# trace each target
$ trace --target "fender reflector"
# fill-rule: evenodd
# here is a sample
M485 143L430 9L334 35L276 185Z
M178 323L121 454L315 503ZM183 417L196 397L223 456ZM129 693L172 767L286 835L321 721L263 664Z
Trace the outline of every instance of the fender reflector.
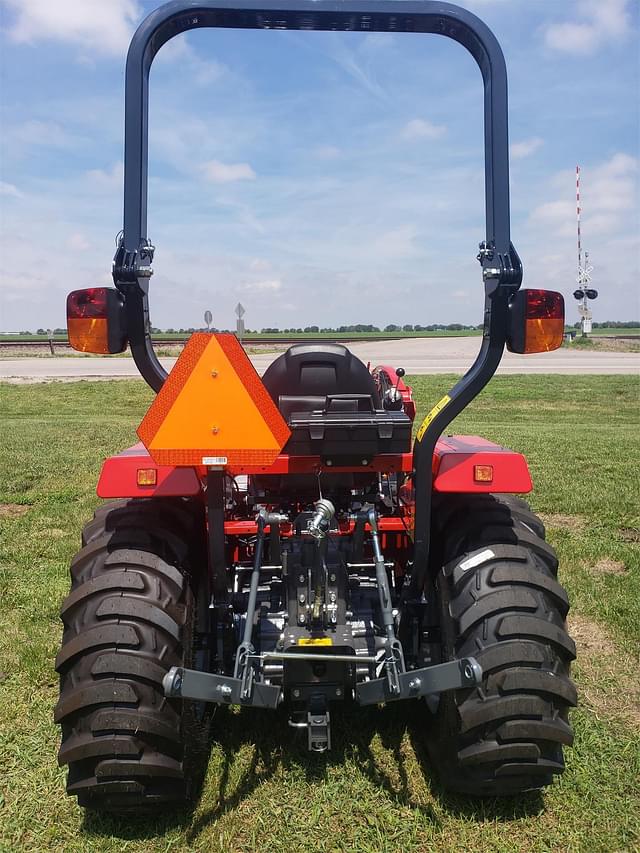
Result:
M137 469L136 481L138 486L153 486L157 485L157 468L144 468L142 469Z
M188 341L169 376L136 431L155 462L161 465L190 466L213 465L223 467L238 465L272 465L290 436L290 430L236 337L231 334L194 333Z
M509 308L509 330L506 347L512 352L523 354L551 351L561 347L564 334L564 300L562 294L552 291L530 289L518 291L512 299Z
M493 465L482 465L476 464L474 467L474 482L479 483L492 483L493 479Z

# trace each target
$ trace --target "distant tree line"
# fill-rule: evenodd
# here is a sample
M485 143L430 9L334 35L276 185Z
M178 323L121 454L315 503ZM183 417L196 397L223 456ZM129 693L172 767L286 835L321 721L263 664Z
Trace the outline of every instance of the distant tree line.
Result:
M208 331L203 327L195 328L193 327L176 329L172 328L162 329L154 327L150 327L150 334L189 334L202 331ZM228 332L228 329L220 329L216 327L211 327L210 331L218 333L219 332Z
M418 332L451 331L482 330L483 324L469 325L457 323L448 324L431 324L427 325L413 324L388 324L383 329L371 324L362 324L344 325L337 327L321 327L314 325L301 328L292 328L264 327L259 331L263 334L275 334L330 333L359 332L368 333L385 332ZM640 321L607 321L602 322L592 322L592 329L608 328L617 329L640 329ZM203 327L197 328L192 327L175 329L171 328L163 329L151 326L150 330L151 334L190 334L197 331L203 331ZM19 335L30 336L34 334L44 336L48 334L48 330L39 327L35 333L27 330L20 331ZM56 336L62 336L67 334L67 328L55 328L52 333ZM572 327L567 324L567 328L581 328L580 322L575 322ZM211 328L216 332L227 332L227 329ZM245 329L246 333L250 334L255 333L250 329Z
M389 324L382 329L372 324L362 324L344 325L337 327L320 327L316 325L299 328L286 328L281 330L277 327L265 327L261 329L261 333L266 334L293 333L334 333L357 332L370 333L391 332L457 331L483 329L483 325L468 325L456 323L449 324L432 324L428 325L412 324L399 325L395 324Z
M633 329L640 328L640 321L607 321L603 322L592 322L592 328L596 329L601 328ZM577 322L573 324L573 328L581 328L581 322Z

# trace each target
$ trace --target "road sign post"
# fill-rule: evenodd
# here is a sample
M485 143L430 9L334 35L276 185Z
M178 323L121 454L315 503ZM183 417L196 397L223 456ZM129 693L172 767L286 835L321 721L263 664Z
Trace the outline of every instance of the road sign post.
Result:
M237 317L236 330L236 335L239 341L242 342L242 339L245 332L243 317L246 312L245 309L239 301L234 311Z

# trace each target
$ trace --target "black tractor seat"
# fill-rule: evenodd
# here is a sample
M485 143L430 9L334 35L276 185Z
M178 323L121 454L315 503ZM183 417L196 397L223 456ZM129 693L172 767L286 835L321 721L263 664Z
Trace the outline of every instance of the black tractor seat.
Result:
M286 406L291 411L292 398L297 398L300 404L298 410L312 411L321 400L331 395L366 395L371 397L373 409L380 408L381 402L375 381L366 366L342 344L297 344L292 346L269 366L263 377L263 382L274 402L279 406L281 398L287 398Z
M348 465L367 466L377 454L409 452L411 436L411 419L403 412L390 412L382 408L377 385L367 367L344 346L337 344L299 344L291 347L274 361L262 377L264 385L290 427L292 434L283 451L292 455L320 455L327 465Z

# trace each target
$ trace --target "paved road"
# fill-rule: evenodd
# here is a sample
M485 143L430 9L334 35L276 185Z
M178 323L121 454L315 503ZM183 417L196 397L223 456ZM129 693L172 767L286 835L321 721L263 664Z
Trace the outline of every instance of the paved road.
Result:
M464 373L474 360L481 343L477 338L433 338L353 343L351 349L365 362L404 367L408 374ZM29 382L53 379L70 381L82 379L103 379L140 376L131 358L75 357L52 357L28 358L0 359L0 381ZM568 350L564 347L556 352L523 356L506 353L497 373L508 374L528 373L585 374L640 374L640 353ZM252 361L261 374L278 354L273 352L251 355ZM172 358L163 358L162 363L168 371L176 361Z

